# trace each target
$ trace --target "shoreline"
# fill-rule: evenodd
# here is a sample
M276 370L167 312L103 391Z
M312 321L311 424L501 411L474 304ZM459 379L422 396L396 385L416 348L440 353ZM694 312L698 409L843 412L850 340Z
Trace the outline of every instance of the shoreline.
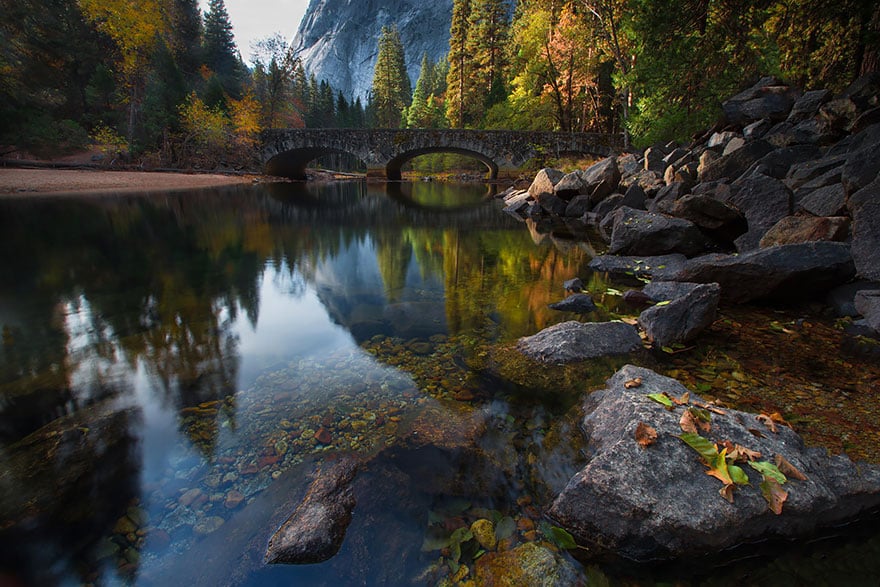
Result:
M254 183L264 178L258 175L226 175L214 173L159 172L143 171L122 171L98 169L44 169L22 168L0 168L0 198L25 197L39 195L106 195L143 192L163 192Z

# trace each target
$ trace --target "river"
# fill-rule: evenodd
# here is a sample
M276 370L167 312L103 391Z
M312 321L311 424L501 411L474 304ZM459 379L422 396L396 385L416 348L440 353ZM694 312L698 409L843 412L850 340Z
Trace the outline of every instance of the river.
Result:
M488 554L449 536L479 518L494 520L505 549L536 542L591 584L654 584L658 581L713 584L842 582L880 576L880 537L860 525L799 545L777 545L741 559L642 567L611 560L580 562L553 545L553 529L540 513L584 458L576 420L582 394L600 386L625 359L552 369L529 364L512 348L517 338L574 317L546 307L564 297L562 282L579 275L601 308L589 320L632 318L621 294L640 282L612 282L587 270L594 246L532 231L502 212L491 187L479 184L338 182L318 185L292 184L244 185L171 193L0 200L0 328L0 584L278 585L440 584L466 565L471 580ZM876 461L880 399L873 397L879 378L875 349L845 345L839 325L819 307L723 309L719 320L694 348L647 353L634 360L740 409L782 412L811 443ZM319 463L353 451L372 462L360 485L354 519L338 554L320 565L263 565L262 558L269 537L300 500ZM417 434L440 437L436 444L413 445ZM483 581L494 567L484 564Z

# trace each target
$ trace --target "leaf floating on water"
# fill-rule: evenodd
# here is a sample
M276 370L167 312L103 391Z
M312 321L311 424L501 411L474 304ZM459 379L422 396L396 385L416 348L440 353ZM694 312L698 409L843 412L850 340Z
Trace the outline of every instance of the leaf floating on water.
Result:
M656 402L661 404L669 410L673 410L675 405L668 395L664 393L653 393L647 395L648 398Z
M779 469L776 465L767 461L758 461L756 462L749 462L749 465L754 469L762 474L765 479L772 479L781 485L787 482L787 478Z
M784 502L787 500L788 494L781 486L778 482L771 478L766 478L760 485L761 492L768 504L769 509L777 515L781 515Z
M624 388L629 389L640 387L642 384L642 380L640 377L636 377L636 378L629 380L624 383Z
M646 448L655 443L658 435L656 429L642 422L641 422L636 426L635 439L642 448Z
M775 458L775 463L778 469L786 476L797 480L806 481L807 477L799 470L781 455L777 454Z

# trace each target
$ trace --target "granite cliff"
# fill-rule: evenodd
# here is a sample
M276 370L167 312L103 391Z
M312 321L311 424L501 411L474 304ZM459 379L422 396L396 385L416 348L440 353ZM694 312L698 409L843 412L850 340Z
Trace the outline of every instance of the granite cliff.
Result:
M297 56L301 58L307 70L318 78L326 81L348 98L360 97L366 99L371 86L379 36L383 26L397 25L405 48L407 68L413 87L418 77L422 54L426 52L431 60L436 60L447 53L453 0L438 0L429 4L413 0L311 0L293 42Z

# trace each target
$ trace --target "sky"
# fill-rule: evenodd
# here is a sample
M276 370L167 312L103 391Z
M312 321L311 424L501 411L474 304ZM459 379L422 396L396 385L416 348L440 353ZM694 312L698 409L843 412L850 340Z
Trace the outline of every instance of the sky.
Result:
M251 53L251 44L279 32L288 42L292 39L296 32L308 5L310 0L224 0L232 24L236 44L244 60L250 63ZM200 4L203 11L208 9L208 0L200 0Z

